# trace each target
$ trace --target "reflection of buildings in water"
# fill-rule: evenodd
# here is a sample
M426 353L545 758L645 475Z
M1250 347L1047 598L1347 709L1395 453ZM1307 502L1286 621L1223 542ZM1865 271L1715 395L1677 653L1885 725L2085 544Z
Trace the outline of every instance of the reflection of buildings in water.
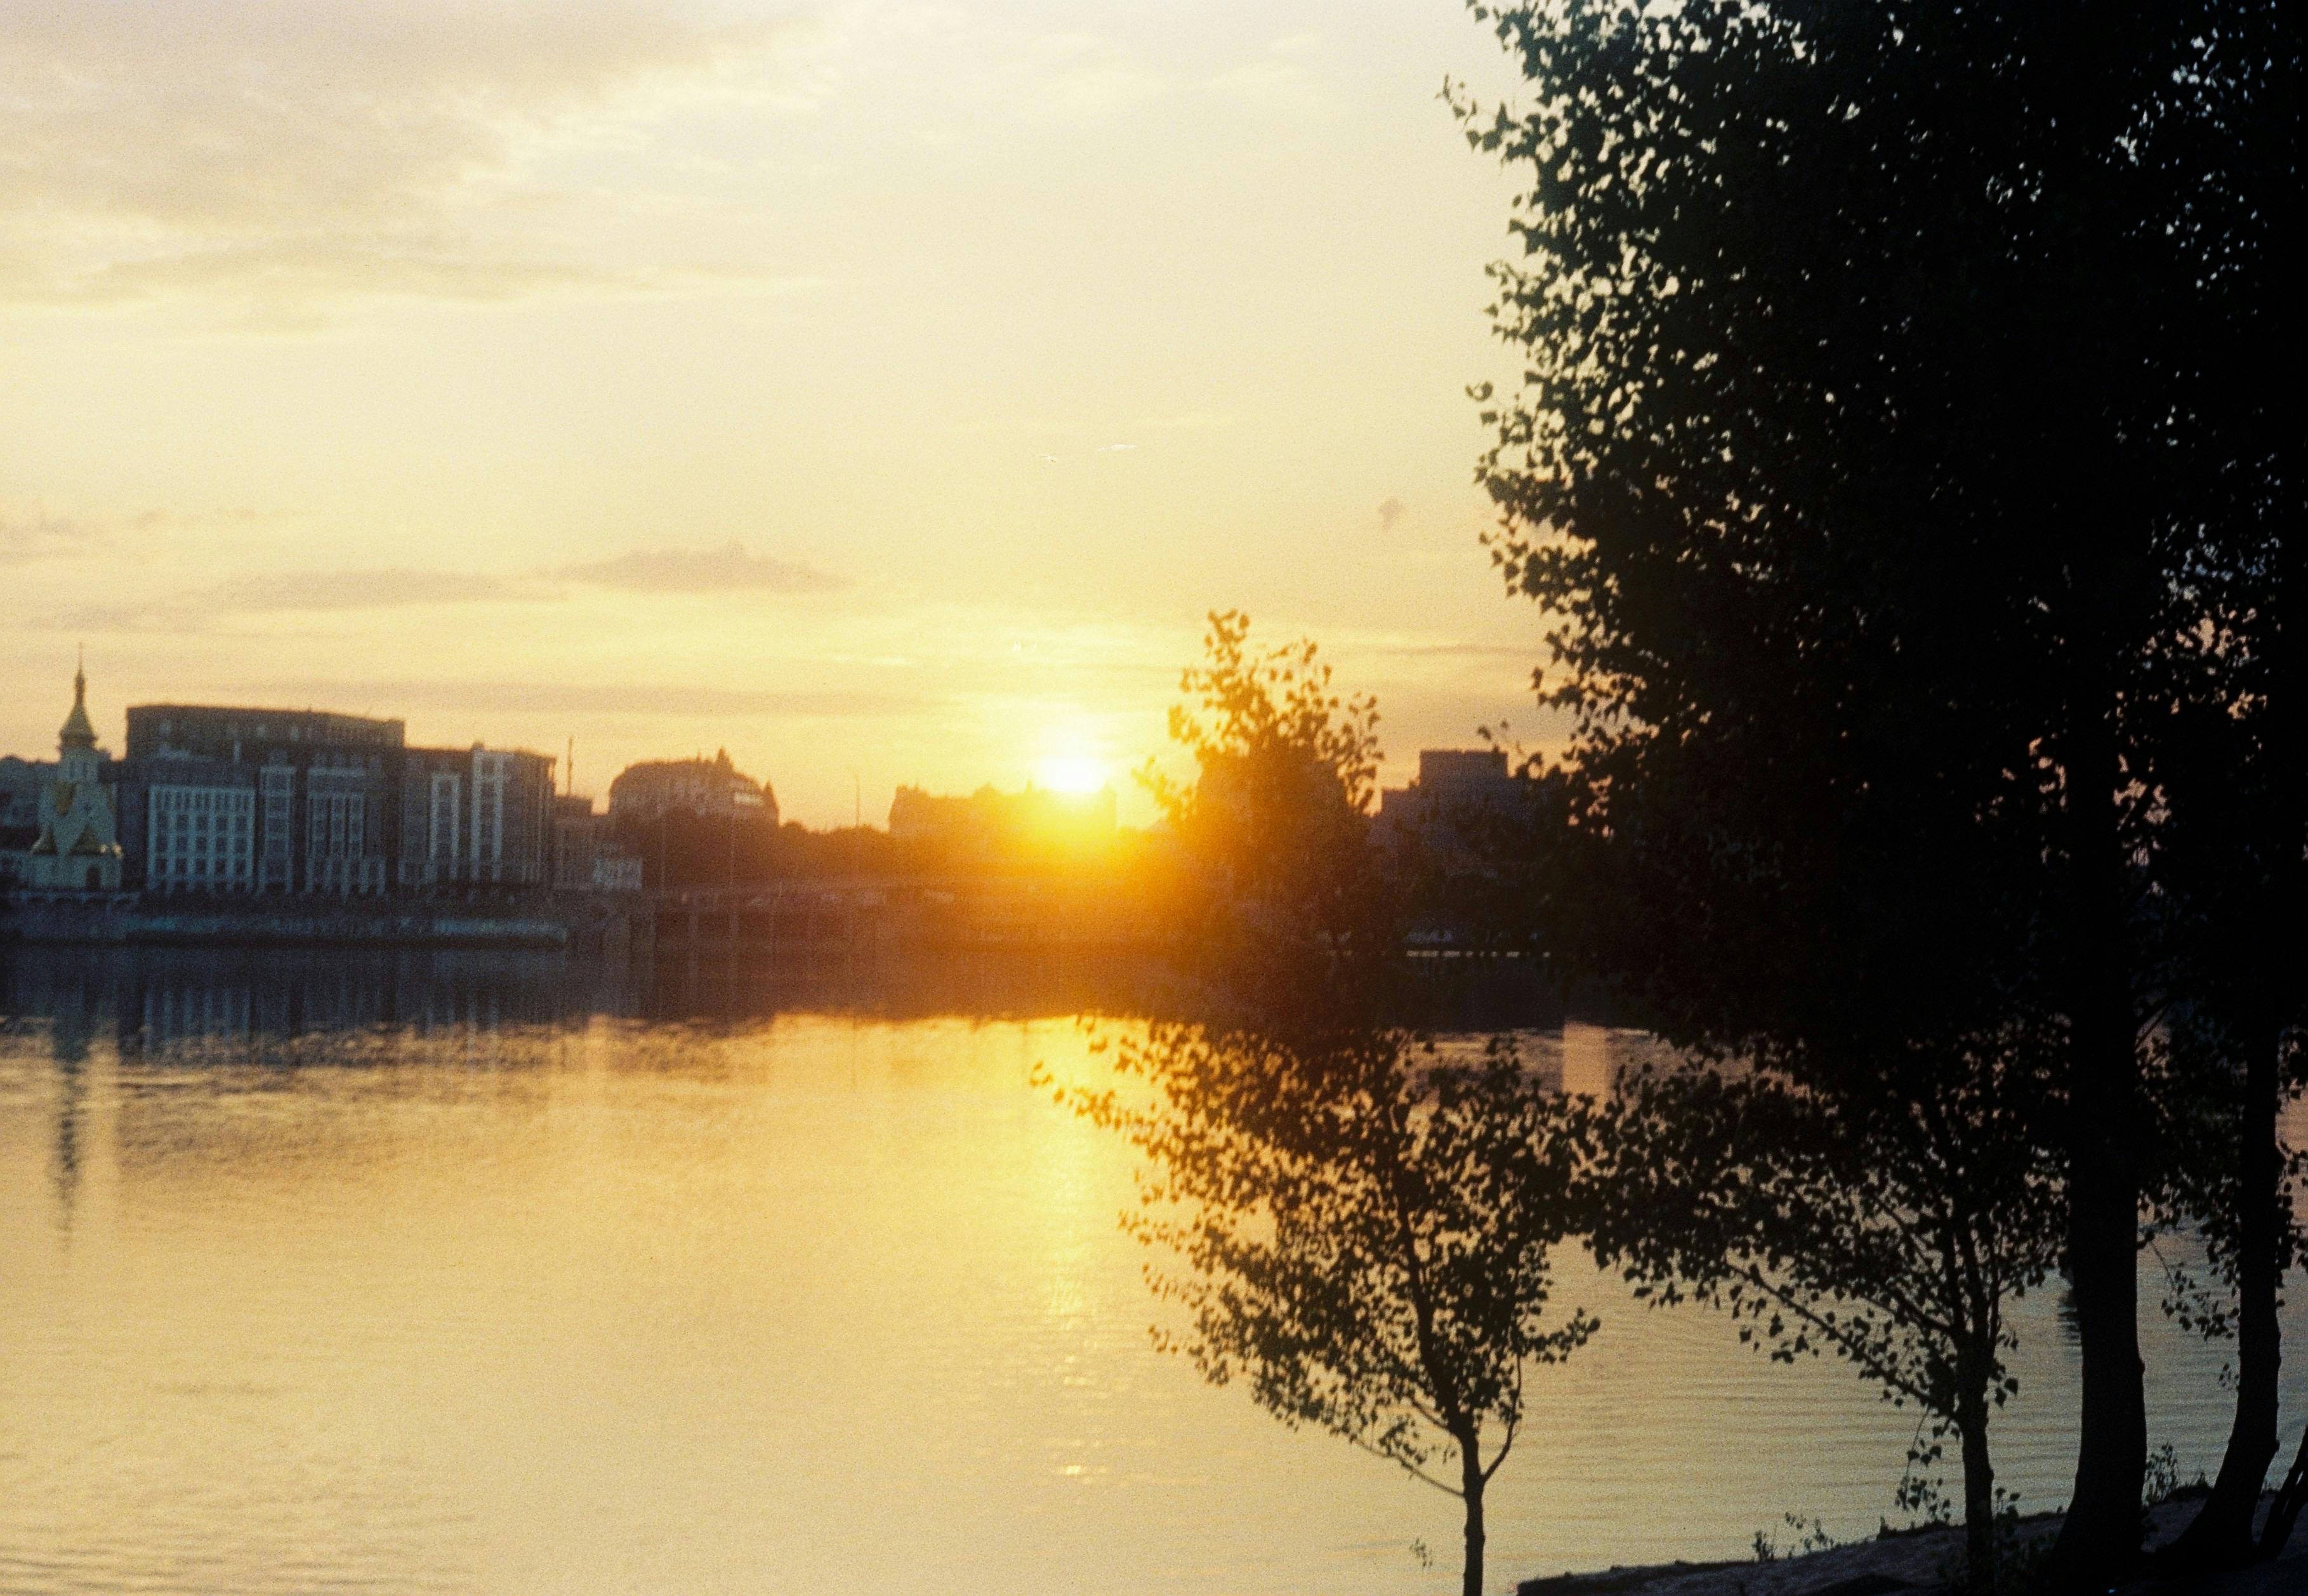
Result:
M107 1029L123 1058L177 1057L215 1062L280 1061L323 1057L314 1041L394 1031L492 1033L515 1027L566 1023L593 1014L630 1012L632 981L619 969L593 967L554 953L161 949L100 950L17 948L0 960L0 1014L48 1022L60 1060L70 1048L83 1054L99 1029Z
M770 961L711 945L685 947L653 962L591 961L558 952L19 947L0 955L0 1014L49 1020L60 1047L85 1048L99 1028L109 1031L120 1057L222 1064L375 1059L389 1051L392 1034L489 1036L515 1028L575 1025L593 1016L658 1020L758 1018L786 1012L851 1013L891 1019L953 1016L1021 1018L1187 1012L1191 1007L1160 958L1139 952L1073 948L944 950L857 955L831 945ZM1551 1027L1554 1002L1526 968L1483 961L1442 961L1422 972L1412 1023L1434 1031L1468 1032Z
M56 1051L56 1121L51 1163L51 1178L56 1199L56 1225L68 1236L76 1207L82 1177L83 1122L86 1091L84 1048L79 1057L59 1048Z

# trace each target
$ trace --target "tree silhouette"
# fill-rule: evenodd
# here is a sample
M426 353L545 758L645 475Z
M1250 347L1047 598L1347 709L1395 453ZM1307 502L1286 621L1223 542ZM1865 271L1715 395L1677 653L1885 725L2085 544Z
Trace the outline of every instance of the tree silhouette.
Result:
M1471 142L1526 174L1513 220L1523 258L1497 268L1496 327L1525 359L1524 381L1486 409L1498 441L1480 470L1505 519L1492 548L1507 580L1554 618L1544 699L1571 716L1580 867L1627 889L1585 909L1589 962L1641 996L1671 1035L1826 1067L1898 1041L2048 1017L2062 1030L2070 1269L2084 1360L2076 1484L2056 1556L2069 1579L2112 1571L2134 1557L2146 1430L2136 1326L2135 1220L2143 1190L2140 1043L2166 994L2144 942L2157 835L2203 781L2179 781L2164 721L2183 696L2253 712L2241 683L2278 643L2271 594L2300 514L2295 20L2277 4L2031 8L1476 3L1527 80L1524 103L1486 108L1453 91Z
M1338 694L1312 643L1253 648L1246 617L1213 614L1202 664L1185 672L1171 734L1196 762L1191 784L1144 777L1164 810L1183 880L1181 958L1198 1021L1161 1022L1110 1042L1119 1088L1060 1087L1058 1100L1132 1141L1147 1160L1139 1205L1124 1222L1158 1255L1149 1273L1158 1295L1184 1307L1189 1328L1157 1342L1188 1356L1212 1383L1245 1380L1258 1402L1287 1424L1325 1428L1463 1501L1466 1596L1480 1596L1486 1549L1485 1495L1525 1422L1527 1368L1569 1357L1598 1327L1583 1311L1550 1318L1551 1250L1571 1225L1586 1115L1499 1045L1475 1059L1446 1059L1390 1019L1390 971L1400 962L1393 892L1368 821L1379 757L1371 701Z
M1155 1338L1218 1385L1244 1380L1257 1402L1287 1424L1324 1428L1460 1499L1464 1506L1464 1596L1482 1596L1486 1488L1512 1450L1528 1412L1526 1370L1568 1358L1598 1326L1584 1311L1550 1317L1551 1249L1564 1235L1581 1148L1580 1117L1503 1046L1469 1063L1443 1062L1396 1031L1332 1036L1319 1046L1172 1022L1113 1048L1120 1074L1148 1091L1062 1089L1058 1097L1093 1122L1124 1134L1149 1161L1128 1229L1164 1260L1148 1270L1156 1294L1184 1307L1189 1327Z
M1891 1402L1922 1408L1933 1432L1918 1462L1935 1458L1943 1437L1957 1437L1963 1477L1967 1589L1985 1594L1996 1589L1996 1495L1988 1437L1990 1417L2018 1388L2004 1362L2016 1342L2004 1311L2057 1266L2062 1229L2059 1165L2037 1134L2052 1087L2047 1038L2014 1027L1996 1035L1964 1037L1877 1063L1886 1090L1868 1097L1821 1095L1774 1073L1739 1074L1701 1068L1623 1079L1598 1126L1603 1155L1592 1182L1592 1244L1599 1262L1620 1266L1656 1304L1694 1296L1742 1319L1740 1335L1782 1362L1824 1350L1847 1360Z
M1194 779L1180 782L1149 764L1139 773L1170 832L1177 870L1169 904L1198 1006L1270 1028L1290 1031L1362 1024L1375 1013L1399 941L1392 894L1369 824L1380 757L1376 705L1366 696L1341 696L1314 643L1303 640L1259 649L1249 643L1249 617L1233 610L1210 615L1203 661L1182 673L1182 700L1168 713L1171 738L1194 760Z

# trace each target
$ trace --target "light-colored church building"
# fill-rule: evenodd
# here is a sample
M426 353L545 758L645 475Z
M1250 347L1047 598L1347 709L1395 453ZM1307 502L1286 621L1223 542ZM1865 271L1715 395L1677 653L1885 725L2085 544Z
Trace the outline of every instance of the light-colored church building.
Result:
M40 789L38 810L39 832L22 864L23 885L33 890L75 892L116 892L122 887L123 860L112 793L99 779L103 758L85 704L85 671L75 671L73 705L59 734L59 761L55 776Z

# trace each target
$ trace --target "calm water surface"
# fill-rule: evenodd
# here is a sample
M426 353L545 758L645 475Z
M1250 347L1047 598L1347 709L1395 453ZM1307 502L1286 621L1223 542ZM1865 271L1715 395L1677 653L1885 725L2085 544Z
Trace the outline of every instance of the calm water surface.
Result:
M1293 1433L1150 1348L1141 1255L1115 1225L1132 1192L1127 1153L1028 1086L1037 1062L1063 1076L1095 1068L1065 988L802 992L790 1006L674 981L647 993L591 984L547 960L30 960L20 953L0 976L0 1592L1441 1592L1455 1589L1456 1503L1326 1436ZM1494 1583L1616 1561L1741 1556L1788 1511L1856 1535L1886 1513L1913 1424L1833 1364L1769 1365L1703 1312L1647 1313L1571 1258L1563 1298L1601 1312L1605 1333L1568 1366L1542 1373L1528 1437L1494 1489ZM2053 1292L2025 1305L2021 1397L1996 1439L2002 1477L2037 1507L2063 1495L2076 1360ZM2149 1322L2153 1438L2175 1444L2186 1471L2215 1465L2227 1418L2224 1356ZM1598 1084L1646 1039L1575 1024L1526 1039L1572 1086ZM2287 1450L2308 1386L2286 1365Z

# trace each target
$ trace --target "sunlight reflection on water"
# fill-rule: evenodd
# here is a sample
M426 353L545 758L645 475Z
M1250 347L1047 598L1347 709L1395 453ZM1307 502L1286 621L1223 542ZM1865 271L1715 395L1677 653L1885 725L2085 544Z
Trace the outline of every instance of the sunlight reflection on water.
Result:
M14 1004L0 1036L0 1592L1441 1592L1453 1588L1454 1504L1327 1436L1294 1434L1149 1347L1141 1258L1114 1222L1132 1190L1124 1151L1028 1088L1031 1068L1093 1069L1073 1022L794 1014L710 1022L611 1018L552 998L547 978L446 984L425 977L382 999L357 990L270 1016L264 984L190 979ZM1501 1476L1491 1514L1494 1582L1615 1561L1737 1556L1790 1510L1847 1536L1875 1528L1914 1425L1832 1365L1769 1366L1702 1312L1647 1313L1572 1257L1559 1299L1600 1309L1606 1332L1570 1366L1544 1372L1526 1445ZM2046 1292L2022 1310L2021 1399L1998 1426L1999 1471L2037 1507L2063 1495L2075 1359ZM2227 1419L2221 1355L2149 1318L2154 1428L2191 1471L2215 1463ZM1641 1036L1575 1025L1525 1040L1576 1090L1650 1046ZM2287 1413L2308 1394L2287 1363Z

